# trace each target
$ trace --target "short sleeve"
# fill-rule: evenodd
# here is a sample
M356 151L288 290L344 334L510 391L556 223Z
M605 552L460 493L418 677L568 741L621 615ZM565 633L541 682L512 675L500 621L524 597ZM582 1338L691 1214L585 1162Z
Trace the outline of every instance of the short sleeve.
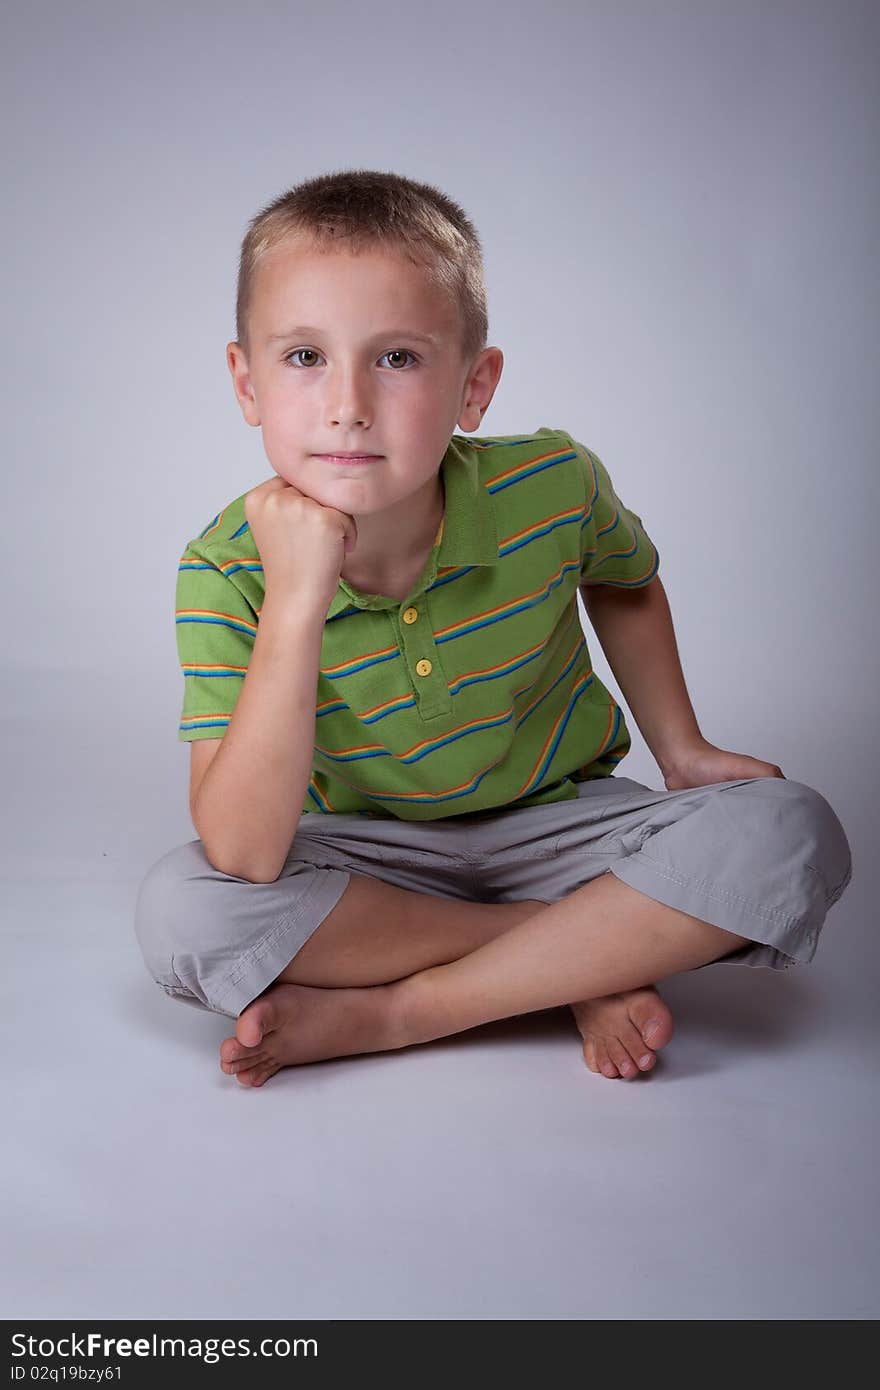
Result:
M640 516L626 507L616 492L608 472L599 457L584 445L572 439L572 443L581 464L585 489L585 517L581 531L581 585L605 584L629 588L645 585L658 573L660 553L645 530Z
M256 636L258 616L232 580L208 558L204 548L191 541L180 560L177 579L175 613L177 648L184 681L184 695L178 738L183 741L223 737L241 690Z

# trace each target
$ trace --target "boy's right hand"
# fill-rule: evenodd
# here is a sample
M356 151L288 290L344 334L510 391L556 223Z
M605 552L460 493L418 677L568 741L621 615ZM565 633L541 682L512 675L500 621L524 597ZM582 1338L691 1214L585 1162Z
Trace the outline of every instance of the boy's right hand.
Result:
M322 504L276 475L249 491L244 497L244 511L262 561L267 597L271 588L273 598L293 596L320 607L324 616L336 592L345 556L353 550L357 541L357 526L353 516Z

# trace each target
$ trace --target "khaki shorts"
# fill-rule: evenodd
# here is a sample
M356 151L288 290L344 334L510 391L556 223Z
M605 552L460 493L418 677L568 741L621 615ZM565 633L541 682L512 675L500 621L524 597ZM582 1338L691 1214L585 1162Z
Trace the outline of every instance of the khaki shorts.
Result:
M265 885L226 875L211 867L199 838L169 850L149 869L138 891L134 927L149 972L168 995L235 1018L276 979L341 898L352 874L371 876L407 889L455 900L499 903L533 899L554 903L607 871L649 897L749 939L750 945L718 961L783 969L812 960L827 911L847 887L852 871L850 847L839 819L821 794L805 784L778 778L752 778L675 791L658 791L626 777L615 775L580 783L576 800L418 822L350 814L309 813L302 817L279 878Z

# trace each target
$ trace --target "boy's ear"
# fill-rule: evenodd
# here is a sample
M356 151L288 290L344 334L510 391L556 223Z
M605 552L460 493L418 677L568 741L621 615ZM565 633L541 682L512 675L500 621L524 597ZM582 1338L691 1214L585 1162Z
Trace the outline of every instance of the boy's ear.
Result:
M503 369L503 355L500 349L494 346L485 348L475 359L468 372L464 387L458 425L465 432L472 432L480 427L482 419L492 399Z
M227 343L227 362L232 376L235 393L245 419L250 425L259 426L261 422L251 382L248 364L241 345L236 342Z

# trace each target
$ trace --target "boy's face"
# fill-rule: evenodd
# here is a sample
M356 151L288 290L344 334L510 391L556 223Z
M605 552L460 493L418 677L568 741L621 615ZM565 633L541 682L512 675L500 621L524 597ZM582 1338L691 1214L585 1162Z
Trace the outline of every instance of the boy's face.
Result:
M250 323L251 356L247 360L239 343L228 344L227 356L237 395L248 423L261 426L266 455L278 475L321 503L355 515L379 512L434 487L439 466L457 424L464 430L476 430L500 376L504 358L498 348L486 348L469 364L461 358L459 312L407 257L379 249L318 251L307 239L291 238L269 251L257 269ZM338 451L379 455L372 463L336 462L323 456Z

